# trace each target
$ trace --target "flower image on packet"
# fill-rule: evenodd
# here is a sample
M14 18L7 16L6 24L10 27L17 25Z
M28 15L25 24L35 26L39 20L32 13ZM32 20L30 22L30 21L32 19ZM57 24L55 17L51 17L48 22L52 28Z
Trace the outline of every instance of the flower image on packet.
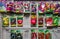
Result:
M50 8L53 12L55 9L55 3L53 2L51 3L50 4Z
M14 11L14 2L12 2L8 1L6 4L6 9L8 12L13 11Z
M24 7L24 13L29 13L30 11L30 2L29 1L25 1L24 3L23 1L23 7L24 5L23 9Z
M55 6L54 14L56 14L60 12L60 4L58 3L56 3Z
M49 2L45 2L46 7L45 10L47 12L51 12L50 5L50 3Z
M19 12L19 6L20 8L19 3L18 1L13 2L15 3L14 6L14 12L17 12L15 13Z
M36 13L37 9L37 3L35 2L31 2L31 11L32 13Z
M6 5L4 1L2 3L0 0L0 12L6 12Z
M46 11L45 10L46 6L44 2L39 2L38 5L38 13L42 13Z
M23 13L23 1L19 1L20 8L19 6L20 9L19 12Z
M52 7L53 9L55 8L51 5L54 5L48 2L45 2L46 8L45 7L45 12L52 13L53 13Z
M14 12L19 13L17 12L23 13L23 2L21 1L15 1L14 4L15 2L14 7Z

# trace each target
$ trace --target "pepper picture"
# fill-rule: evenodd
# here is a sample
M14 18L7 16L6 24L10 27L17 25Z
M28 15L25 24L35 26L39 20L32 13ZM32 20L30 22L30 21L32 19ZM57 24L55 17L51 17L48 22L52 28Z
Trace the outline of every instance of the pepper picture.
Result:
M23 25L23 15L18 15L17 19L17 23L18 27L22 27Z
M3 25L4 27L8 27L9 25L9 18L6 16L5 16L1 19L3 19Z

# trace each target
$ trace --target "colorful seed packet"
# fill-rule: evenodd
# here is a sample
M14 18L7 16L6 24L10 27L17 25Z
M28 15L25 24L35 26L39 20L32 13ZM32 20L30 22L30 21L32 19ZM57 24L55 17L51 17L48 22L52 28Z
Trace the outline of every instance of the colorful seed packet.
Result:
M35 2L31 2L31 13L37 13L37 3Z
M39 2L38 5L38 13L44 13L45 11L46 6L44 2Z
M45 20L46 26L52 26L53 24L53 20L52 15L48 14L46 14L46 16Z
M9 19L8 15L4 15L6 16L3 16L2 20L3 18L2 22L3 20L3 27L8 27L9 25Z
M17 18L17 26L19 27L23 27L23 15L18 15Z
M14 12L19 13L23 13L23 2L21 1L15 1L14 4L15 2L14 7Z
M15 16L11 16L10 19L11 28L12 27L16 27L16 17Z
M30 2L28 1L24 1L26 2L23 2L24 9L24 13L30 13Z

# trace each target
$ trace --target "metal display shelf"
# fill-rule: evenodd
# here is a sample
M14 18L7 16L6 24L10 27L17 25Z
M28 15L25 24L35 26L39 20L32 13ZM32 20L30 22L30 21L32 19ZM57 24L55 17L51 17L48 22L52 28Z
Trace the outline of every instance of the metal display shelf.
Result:
M38 29L42 29L45 30L50 28L52 28L50 29L53 35L52 35L52 39L59 39L60 37L59 38L57 38L57 36L55 36L54 32L53 32L53 29L56 30L59 28L60 31L60 27L57 27L57 28L54 26L51 27L51 26L45 26L45 18L46 17L45 14L53 14L53 13L50 13L50 12L49 13L39 13L40 15L43 15L44 17L43 19L44 21L43 21L43 26L42 27L38 27L38 21L37 21L37 24L36 27L31 27L31 23L30 22L31 21L31 14L36 14L37 15L37 18L38 18L38 9L37 9L37 12L36 13L14 13L14 12L2 12L0 13L0 39L10 39L10 30L14 29L14 30L18 30L18 29L22 30L22 33L23 33L23 39L31 39L31 29L35 29L37 33L38 34L37 30L38 31ZM23 17L23 21L25 21L23 22L23 27L17 27L17 24L16 27L12 27L9 25L9 27L2 27L3 25L2 25L2 18L4 14L23 14L24 17ZM54 14L54 15L59 15L60 16L59 14ZM60 36L60 32L58 36ZM49 2L52 2L52 1L49 1ZM36 1L39 2L39 1ZM27 15L29 15L27 16ZM26 31L28 31L26 32ZM25 34L25 33L27 33ZM46 2L46 1L45 2ZM37 8L38 8L38 7ZM38 20L38 19L37 19ZM27 35L27 36L26 35ZM26 36L26 37L25 37ZM38 38L37 39L38 39Z

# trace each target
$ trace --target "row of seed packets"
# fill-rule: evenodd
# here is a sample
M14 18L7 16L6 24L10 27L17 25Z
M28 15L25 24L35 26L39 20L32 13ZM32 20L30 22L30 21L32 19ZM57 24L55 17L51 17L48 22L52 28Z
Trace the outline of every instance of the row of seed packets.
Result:
M16 23L18 27L22 27L23 25L23 15L22 14L16 15L12 15L14 14L10 15L4 15L2 19L2 26L5 27L11 26L12 27L16 27Z
M58 2L38 2L34 1L36 2L32 1L31 2L29 1L16 1L12 2L10 1L6 1L8 2L3 3L5 2L0 2L0 12L9 11L17 12L26 13L32 13L30 12L35 13L37 13L38 10L38 13L42 13L47 11L48 12L52 12L52 11L56 13L59 13L60 11L60 3Z
M31 27L37 27L38 26L38 27L43 27L45 23L45 26L60 26L60 16L57 15L52 15L52 14L46 14L46 16L40 15L38 16L38 18L37 18L37 15L34 14L34 15L31 15L31 18L30 21L28 23L31 24ZM15 15L12 14L12 15L4 15L2 19L2 26L6 27L11 26L11 27L16 27L17 25L18 27L23 27L23 25L25 25L25 24L23 24L25 20L28 21L28 20L26 20L26 19L24 20L24 17L23 14L18 14L18 15L15 14ZM39 19L37 20L37 19ZM44 21L46 21L44 22ZM45 17L45 18L44 18ZM27 25L28 25L28 24Z

